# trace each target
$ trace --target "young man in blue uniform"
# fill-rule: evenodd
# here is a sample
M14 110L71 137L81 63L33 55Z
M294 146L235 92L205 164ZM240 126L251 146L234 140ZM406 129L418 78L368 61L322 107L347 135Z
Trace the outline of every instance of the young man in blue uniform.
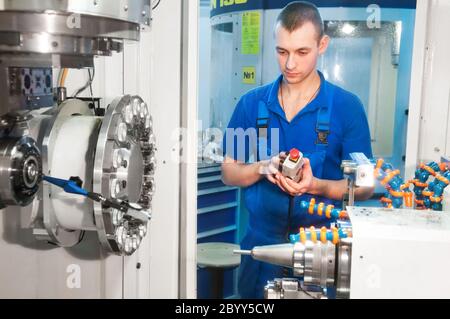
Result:
M323 22L316 7L309 2L293 2L286 6L279 15L275 29L277 59L281 74L274 82L249 92L242 97L236 107L229 124L224 140L225 159L222 165L222 177L226 184L245 188L245 203L249 213L249 223L246 235L241 244L241 249L250 249L256 246L286 243L286 233L297 233L300 227L329 226L330 221L320 217L301 214L299 210L299 202L313 197L320 201L339 206L348 188L340 167L342 160L350 159L349 154L353 152L363 152L368 158L372 157L370 133L363 105L356 96L328 82L316 68L319 56L325 53L330 39L324 33ZM249 256L243 256L239 273L239 292L242 298L262 298L267 280L284 277L283 268L252 260ZM303 168L303 178L297 183L284 177L278 172L279 151L288 151L294 147L304 153L306 159ZM249 137L243 144L232 130L257 131L256 147L250 145L256 140ZM356 190L356 199L363 200L371 197L373 189L361 189ZM292 216L288 217L290 196L294 196ZM278 150L269 149L266 145L278 145ZM245 144L245 150L238 149ZM249 161L252 153L254 161ZM265 147L261 152L262 142Z

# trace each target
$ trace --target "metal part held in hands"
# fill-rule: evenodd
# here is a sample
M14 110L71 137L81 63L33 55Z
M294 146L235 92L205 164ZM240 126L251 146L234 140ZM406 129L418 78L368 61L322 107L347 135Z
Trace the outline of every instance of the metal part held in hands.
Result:
M32 202L39 188L39 184L41 180L42 172L41 156L35 142L32 138L24 136L19 138L4 138L0 139L0 207L5 207L10 205L21 206L25 206Z

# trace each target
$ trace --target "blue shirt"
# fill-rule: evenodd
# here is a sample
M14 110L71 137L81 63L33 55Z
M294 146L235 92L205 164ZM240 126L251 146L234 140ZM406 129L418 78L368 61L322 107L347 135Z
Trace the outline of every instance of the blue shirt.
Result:
M227 129L255 129L258 116L258 106L261 100L265 103L269 112L268 144L273 145L271 130L278 129L278 150L273 150L269 157L296 147L310 159L314 176L321 179L332 180L343 180L343 173L340 167L342 160L350 159L349 153L362 151L368 158L372 158L370 131L363 105L357 96L325 80L320 71L321 86L316 98L307 105L289 122L278 100L279 86L282 80L282 76L272 83L255 89L244 95L238 102ZM263 179L244 190L245 203L249 213L249 223L247 233L241 244L242 249L250 249L257 246L283 243L288 221L289 196L267 180ZM280 267L262 264L243 257L240 270L244 275L240 276L240 292L243 297L250 298L261 297L266 281L280 276ZM289 226L291 233L297 233L299 227L322 226L329 226L330 221L318 216L312 216L300 213L299 204L300 200L310 200L311 196L306 194L295 198L294 212ZM252 137L247 137L245 145L245 152L239 152L236 138L226 131L223 144L224 154L228 157L248 163L255 152ZM317 147L318 135L316 129L319 109L331 107L330 128L327 147L320 152ZM340 201L333 201L315 196L316 200L340 206ZM234 138L234 144L229 142Z

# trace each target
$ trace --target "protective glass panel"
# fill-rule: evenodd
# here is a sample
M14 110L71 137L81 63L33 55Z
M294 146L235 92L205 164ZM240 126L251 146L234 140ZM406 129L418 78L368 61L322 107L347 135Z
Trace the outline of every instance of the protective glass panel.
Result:
M394 132L398 71L402 22L383 22L380 28L369 28L366 21L325 21L326 33L333 39L326 53L321 59L318 66L323 72L325 77L330 81L357 95L361 99L366 111L371 132L373 153L377 157L393 157Z

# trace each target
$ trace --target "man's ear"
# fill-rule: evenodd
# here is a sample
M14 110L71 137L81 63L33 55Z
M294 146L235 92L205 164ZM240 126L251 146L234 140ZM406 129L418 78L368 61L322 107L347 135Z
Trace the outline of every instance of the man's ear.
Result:
M325 53L328 47L330 41L330 37L328 35L324 35L320 41L319 44L319 54L321 55Z

